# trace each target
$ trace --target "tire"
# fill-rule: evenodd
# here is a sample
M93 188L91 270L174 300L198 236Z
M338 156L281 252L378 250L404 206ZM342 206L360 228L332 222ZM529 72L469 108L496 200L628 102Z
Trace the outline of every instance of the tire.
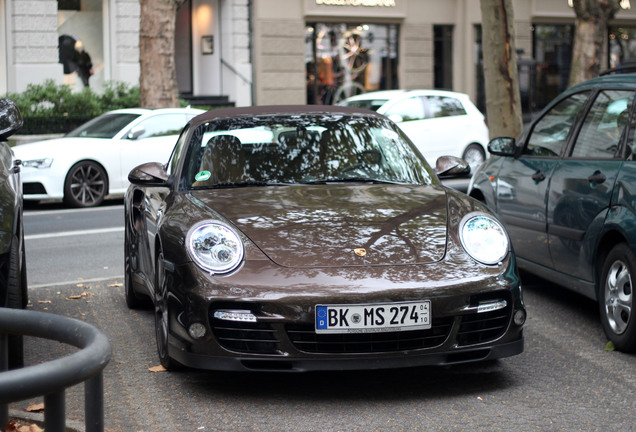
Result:
M168 344L169 330L169 317L167 287L168 289L165 271L163 265L163 253L157 253L155 272L155 299L154 303L155 319L155 330L158 354L161 365L168 370L177 370L181 368L181 364L177 362L169 356Z
M603 264L599 286L599 300L600 316L605 333L616 349L623 352L636 352L636 316L632 313L634 304L633 280L636 280L636 257L629 246L624 243L620 243L611 250L605 259Z
M148 307L150 303L148 297L135 292L133 287L132 276L133 269L132 266L132 262L137 259L136 254L133 254L131 250L130 239L131 237L127 227L125 233L125 247L124 268L125 272L124 277L124 282L125 298L126 304L129 309L139 309Z
M7 307L18 309L24 309L25 305L25 301L24 292L25 286L22 280L24 262L20 266L20 256L18 238L14 237L11 244L9 265ZM23 335L8 335L8 348L9 354L8 359L9 365L9 369L14 369L23 367L24 363L23 340Z
M67 205L80 208L97 206L102 203L108 192L108 179L105 171L99 164L89 161L82 161L74 165L69 171L66 178L64 186L64 200Z
M485 161L485 152L483 148L478 144L471 144L464 150L462 158L470 165L471 169L471 173L474 173L479 166Z

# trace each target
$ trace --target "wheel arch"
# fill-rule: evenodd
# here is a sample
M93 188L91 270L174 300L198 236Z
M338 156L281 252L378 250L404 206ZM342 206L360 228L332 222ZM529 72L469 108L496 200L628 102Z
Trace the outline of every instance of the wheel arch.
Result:
M110 174L108 170L104 164L96 159L88 158L84 158L74 162L74 163L70 164L69 168L66 173L64 179L64 184L65 184L72 169L76 166L81 163L89 162L97 164L104 172L106 176L106 194L110 193L109 192L110 186Z
M473 141L475 140L468 142L468 144L466 144L464 148L464 152L471 146L477 146L481 149L485 156L487 156L488 152L487 150L487 146L482 143L478 141Z
M603 234L598 243L595 256L593 263L595 287L595 293L597 301L599 300L599 291L601 286L601 282L600 280L604 263L611 250L617 245L621 243L627 243L633 250L633 245L631 245L624 233L616 228L612 228Z

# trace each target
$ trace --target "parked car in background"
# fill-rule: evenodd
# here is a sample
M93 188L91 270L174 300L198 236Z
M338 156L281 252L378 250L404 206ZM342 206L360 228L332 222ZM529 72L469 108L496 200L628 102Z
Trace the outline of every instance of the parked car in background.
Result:
M23 122L20 112L11 99L0 99L0 212L1 216L0 233L0 306L23 309L28 304L27 276L23 224L23 205L20 178L20 161L15 158L11 149L5 140L22 127ZM8 336L9 368L16 368L23 366L23 337L18 335Z
M518 138L496 138L488 145L492 156L473 176L468 193L483 202L497 214L506 226L518 258L520 268L548 279L598 301L602 324L607 336L617 349L628 352L636 352L636 316L634 312L634 283L636 279L636 143L634 113L636 97L636 74L618 74L596 78L572 87L552 101Z
M438 90L388 90L366 93L345 99L339 105L373 110L385 115L398 124L429 162L433 164L439 156L449 155L459 157L467 161L474 171L486 158L489 133L484 116L471 101L467 94Z
M167 165L149 162L130 172L130 185L125 198L125 294L128 307L139 307L146 298L154 303L156 339L161 364L168 369L182 365L205 369L253 371L300 371L392 368L431 364L445 365L505 357L522 352L525 311L513 254L504 229L487 208L464 194L442 186L434 172L402 131L386 117L362 109L317 106L240 108L211 111L188 122ZM467 163L449 157L438 160L439 173L467 172Z
M157 109L153 110L137 108L112 111L99 116L65 135L61 138L20 145L14 148L15 155L23 161L22 175L24 200L63 199L67 205L75 207L90 207L99 205L107 195L123 195L128 185L127 175L133 167L147 161L167 161L176 142L179 132L189 120L204 111L188 108Z

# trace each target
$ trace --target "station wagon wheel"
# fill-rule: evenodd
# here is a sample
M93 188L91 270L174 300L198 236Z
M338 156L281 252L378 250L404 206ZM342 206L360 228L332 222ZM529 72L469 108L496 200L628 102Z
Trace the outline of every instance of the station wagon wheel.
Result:
M105 170L97 163L90 161L82 161L74 165L69 171L66 178L64 186L64 201L69 205L75 207L92 207L97 206L103 202L108 190L108 182Z
M483 149L480 145L476 144L470 144L465 150L462 157L471 167L471 173L475 171L485 160L485 153Z
M158 355L162 366L168 370L174 370L179 368L179 363L170 358L168 350L169 320L168 304L166 276L163 261L163 253L159 252L156 259L155 274L155 329Z
M600 283L599 302L601 319L605 333L616 349L625 352L636 352L636 318L632 311L634 303L633 281L636 276L636 257L627 244L621 243L614 247L609 253L603 264Z

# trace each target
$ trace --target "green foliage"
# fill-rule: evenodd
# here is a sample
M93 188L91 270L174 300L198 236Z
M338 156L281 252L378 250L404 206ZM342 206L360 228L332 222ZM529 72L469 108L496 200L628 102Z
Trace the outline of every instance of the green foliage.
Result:
M88 87L79 92L73 92L69 85L57 84L52 80L48 80L41 84L31 84L27 86L27 90L22 93L7 94L7 98L14 100L24 117L45 117L78 116L92 117L107 111L120 108L137 107L140 103L138 86L130 87L126 83L116 82L107 83L103 94L97 94Z
M140 106L140 94L138 86L130 87L125 83L121 82L107 82L103 93L100 98L100 101L103 111L107 111L115 109L135 107Z
M24 119L24 125L21 130L20 134L66 133L87 121L105 112L116 109L136 107L140 105L139 87L120 82L107 82L103 94L94 93L89 87L74 93L69 85L57 85L53 80L48 80L41 84L30 84L23 93L8 94L7 97L13 100L19 108Z

